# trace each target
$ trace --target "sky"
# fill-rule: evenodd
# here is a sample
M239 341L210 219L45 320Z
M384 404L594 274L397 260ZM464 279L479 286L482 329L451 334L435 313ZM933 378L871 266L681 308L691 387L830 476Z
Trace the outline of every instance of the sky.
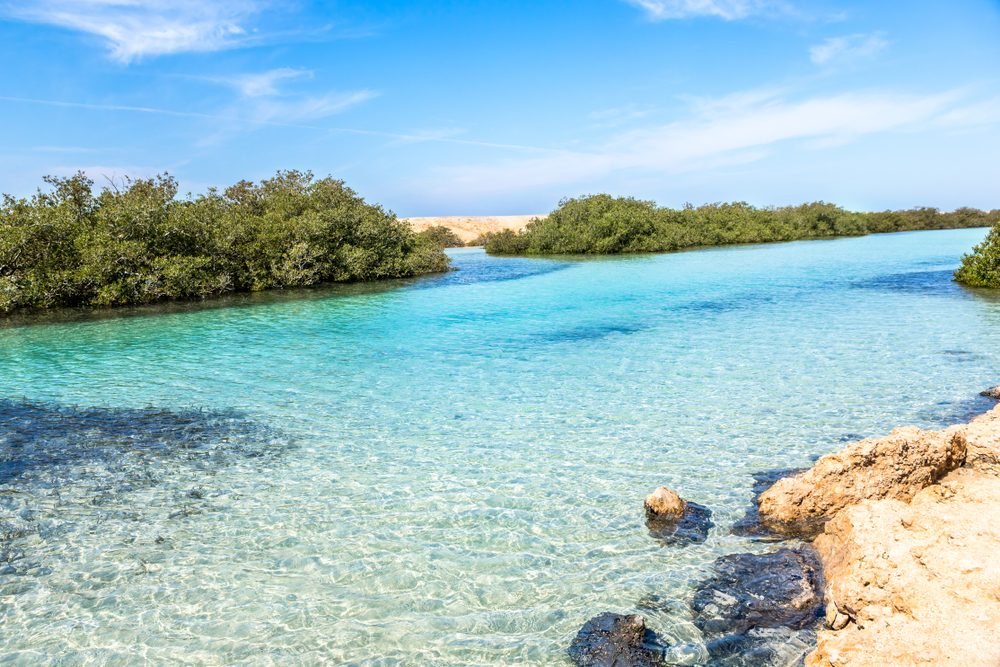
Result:
M85 172L100 184L170 172L186 193L269 177L280 169L299 169L343 179L361 195L404 216L537 214L552 210L562 198L601 192L651 199L668 206L739 200L765 206L824 200L862 211L919 206L1000 208L1000 1L996 0L493 0L338 0L312 3L305 0L0 0L0 191L25 197L43 185L42 176Z

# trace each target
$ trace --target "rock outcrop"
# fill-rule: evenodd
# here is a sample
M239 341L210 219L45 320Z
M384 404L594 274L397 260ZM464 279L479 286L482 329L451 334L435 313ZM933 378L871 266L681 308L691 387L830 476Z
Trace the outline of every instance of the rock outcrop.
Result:
M591 619L584 624L576 636L568 650L569 657L579 667L650 667L662 665L665 647L653 631L646 627L644 618L639 615L625 615L606 612Z
M846 509L827 524L825 532L815 540L828 579L826 621L832 631L820 632L817 650L809 656L806 664L811 667L860 667L892 665L915 665L968 667L1000 665L1000 522L1000 477L972 469L962 469L918 493L909 504L895 499L868 502Z
M1000 384L991 388L981 392L981 395L996 400L1000 401Z
M843 509L863 501L890 498L907 501L923 488L938 481L965 462L968 453L964 427L954 427L940 431L926 431L915 428L898 428L887 437L867 439L852 444L843 450L820 458L812 468L800 474L779 480L759 497L758 507L761 523L767 528L778 533L810 537L820 532L826 522Z
M967 445L966 465L982 469L992 469L1000 474L1000 408L996 408L991 411L977 417L964 427L964 433Z
M966 424L938 431L899 428L887 437L854 443L841 452L821 458L810 471L781 480L759 497L761 523L784 532L824 529L813 543L823 563L826 630L818 634L817 648L804 662L809 667L880 667L886 665L1000 666L1000 541L1000 406Z

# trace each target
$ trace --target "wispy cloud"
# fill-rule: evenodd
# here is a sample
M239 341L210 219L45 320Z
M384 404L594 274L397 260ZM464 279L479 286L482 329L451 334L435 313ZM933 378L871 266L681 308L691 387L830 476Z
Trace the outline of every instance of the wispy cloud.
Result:
M649 126L615 134L589 151L563 151L526 159L446 167L429 174L430 183L447 183L449 188L473 194L495 194L557 185L565 186L603 179L617 173L667 174L703 170L723 164L744 163L759 160L782 146L795 146L808 151L850 143L867 136L928 126L950 120L952 124L971 115L979 119L986 115L979 103L965 94L953 91L924 95L865 91L797 99L767 91L729 96L715 104L705 101L692 106L689 116L667 124Z
M280 94L279 83L297 79L312 78L314 73L310 70L291 68L277 68L258 73L245 73L226 76L196 77L202 80L226 86L236 90L241 95L248 98L274 96Z
M307 130L311 132L322 132L366 136L391 140L400 143L435 142L523 152L548 153L558 152L550 148L527 145L458 138L451 133L445 135L439 132L435 135L423 130L400 132L310 124L304 121L342 110L371 98L378 94L370 91L360 91L339 97L335 94L317 98L308 98L304 104L300 101L278 101L249 116L238 110L227 112L210 113L143 106L112 104L99 104L82 102L8 96L0 96L0 102L100 112L157 115L213 121L228 124L246 122L249 118L260 125ZM302 104L302 109L288 110L289 105Z
M830 38L810 48L810 59L815 65L826 66L846 63L869 58L884 50L889 44L882 33L870 33L866 34L855 34Z
M271 97L258 99L255 104L248 106L243 112L233 111L234 115L242 114L251 122L259 124L298 123L313 121L335 115L375 98L380 93L370 90L362 90L346 93L334 92L313 96L277 99Z
M28 22L54 26L95 36L103 40L113 58L124 63L143 57L188 52L210 52L241 46L260 38L249 23L266 8L262 0L29 0L25 2L0 4L0 13L8 17Z
M595 126L602 127L612 127L624 125L637 121L650 115L654 111L650 108L630 104L621 106L594 110L588 114L588 118Z
M395 141L396 144L414 144L432 142L441 142L453 139L466 133L466 129L454 127L444 127L440 128L429 128L417 129L410 132L405 136Z
M712 17L728 21L743 19L752 15L772 12L784 8L784 3L773 0L626 0L624 1L643 10L651 20L657 21L698 17Z

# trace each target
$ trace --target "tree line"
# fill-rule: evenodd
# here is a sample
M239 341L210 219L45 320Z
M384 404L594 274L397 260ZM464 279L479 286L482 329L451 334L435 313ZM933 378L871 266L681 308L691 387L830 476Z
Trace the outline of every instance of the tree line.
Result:
M428 235L419 235L389 211L366 202L340 180L315 177L310 172L283 171L259 183L241 181L221 191L212 188L204 194L179 199L177 181L169 175L127 181L95 190L93 181L81 173L68 177L46 177L47 188L26 199L4 195L0 208L0 311L67 306L127 306L161 301L199 299L224 293L311 286L325 283L363 281L408 277L449 270L449 261L440 244Z
M666 252L696 247L856 236L874 233L991 226L1000 220L1000 210L986 211L969 208L946 212L931 208L875 212L853 212L828 202L816 202L784 207L756 207L744 202L710 204L676 209L658 206L652 201L598 194L579 198L564 199L547 218L534 220L519 232L506 230L489 234L484 240L487 253L503 255L599 254Z

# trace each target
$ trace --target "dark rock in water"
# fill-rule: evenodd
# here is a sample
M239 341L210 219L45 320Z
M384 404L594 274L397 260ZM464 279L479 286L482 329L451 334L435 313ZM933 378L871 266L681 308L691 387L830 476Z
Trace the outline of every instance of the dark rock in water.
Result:
M804 546L794 549L783 548L766 554L734 554L721 557L714 564L715 575L699 583L691 605L695 624L702 632L712 657L736 659L733 664L766 664L772 654L794 634L789 632L814 628L823 613L822 588L822 566L813 548Z
M677 544L682 545L706 542L709 530L715 525L711 520L712 512L708 507L688 501L680 519L663 518L647 515L646 524L651 536L668 544Z
M663 654L666 647L659 639L655 633L646 627L644 617L637 615L625 615L605 612L587 621L577 634L568 650L569 658L580 667L634 667L659 666L663 664Z
M981 395L992 399L1000 401L1000 384L991 388L981 392Z
M752 488L753 502L743 518L736 522L731 529L731 534L754 538L760 541L776 541L785 540L796 536L784 535L777 535L762 525L758 511L758 497L779 480L796 474L805 470L801 468L795 469L777 469L764 471L753 474L754 483Z

